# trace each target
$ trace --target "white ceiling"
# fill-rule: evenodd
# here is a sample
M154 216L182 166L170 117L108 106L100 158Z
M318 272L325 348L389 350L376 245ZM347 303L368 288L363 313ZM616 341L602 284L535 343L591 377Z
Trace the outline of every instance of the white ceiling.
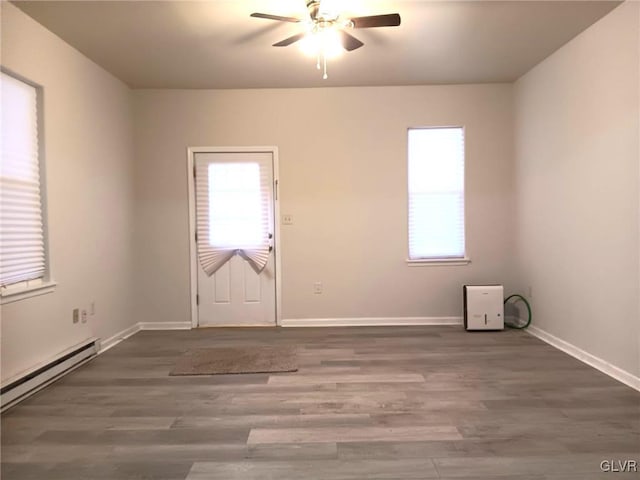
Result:
M277 48L270 45L302 30L301 25L249 17L254 11L289 16L306 15L305 0L111 1L77 1L14 1L18 7L133 88L245 88L482 83L514 81L536 64L618 5L617 1L414 1L340 0L340 9L346 17L399 12L402 18L402 26L350 31L366 45L329 62L329 78L323 81L315 66L315 58L306 58L296 45Z

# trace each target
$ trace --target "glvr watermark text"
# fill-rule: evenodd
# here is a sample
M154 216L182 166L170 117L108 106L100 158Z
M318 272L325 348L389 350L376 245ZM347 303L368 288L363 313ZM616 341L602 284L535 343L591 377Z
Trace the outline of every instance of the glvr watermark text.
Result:
M638 464L638 460L618 460L608 459L600 462L600 467L601 471L609 473L636 473L639 471Z

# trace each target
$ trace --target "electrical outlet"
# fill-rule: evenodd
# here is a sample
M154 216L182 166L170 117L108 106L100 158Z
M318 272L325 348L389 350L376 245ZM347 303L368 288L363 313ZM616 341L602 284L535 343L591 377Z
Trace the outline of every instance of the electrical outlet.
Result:
M90 304L89 314L93 316L94 314L95 316L95 301L92 301Z
M282 217L282 224L287 225L293 225L293 215L289 214L283 214Z
M75 324L79 322L79 310L80 309L76 308L74 309L73 310L73 324Z
M315 282L313 286L313 293L316 294L322 294L323 292L323 287L322 282Z
M87 312L84 308L81 312L81 319L82 323L86 323L87 321Z

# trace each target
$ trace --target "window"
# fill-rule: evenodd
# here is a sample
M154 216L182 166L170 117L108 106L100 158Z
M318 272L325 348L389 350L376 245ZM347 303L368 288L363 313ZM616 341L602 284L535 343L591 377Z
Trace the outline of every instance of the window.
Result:
M265 268L272 250L272 235L269 226L273 224L272 198L273 172L273 158L271 153L240 151L196 152L193 157L194 167L196 211L196 238L198 258L204 272L211 276L236 254L241 255L259 273ZM239 156L237 160L229 158L234 155Z
M18 293L41 290L47 273L47 265L41 189L38 132L38 89L2 71L0 85L1 134L0 141L0 292L5 302L5 297Z
M209 242L212 247L229 247L240 248L253 247L261 244L267 232L267 226L266 203L263 198L264 187L261 183L260 168L259 163L210 163L209 168Z
M408 132L408 144L409 262L468 262L465 255L464 184L464 130L460 127L443 127L441 128L411 128Z

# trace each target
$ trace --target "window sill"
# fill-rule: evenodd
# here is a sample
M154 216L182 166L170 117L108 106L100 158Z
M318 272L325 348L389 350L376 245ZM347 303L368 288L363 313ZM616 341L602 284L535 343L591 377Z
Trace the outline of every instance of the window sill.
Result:
M466 258L454 258L424 259L406 259L407 264L411 267L432 266L463 266L467 265L472 262L469 258L465 257Z
M4 305L10 303L23 300L34 297L51 293L55 290L57 283L53 281L47 281L39 284L13 289L10 287L2 290L0 294L0 304Z

